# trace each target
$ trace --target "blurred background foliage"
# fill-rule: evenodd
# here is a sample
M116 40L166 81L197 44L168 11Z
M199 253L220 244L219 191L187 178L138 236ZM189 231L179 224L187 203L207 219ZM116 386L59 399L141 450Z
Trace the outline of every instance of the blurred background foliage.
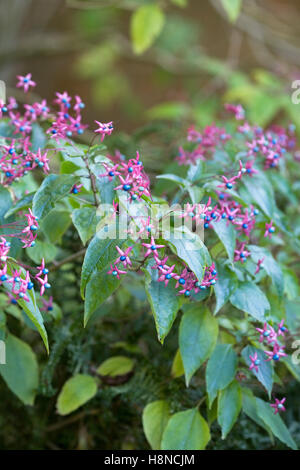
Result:
M245 106L249 120L263 126L279 121L284 124L293 121L300 132L300 107L291 103L292 81L300 77L299 14L299 0L0 0L0 78L7 83L8 95L13 94L20 100L25 98L14 89L16 75L31 72L38 83L37 93L51 102L55 92L67 90L71 94L79 94L87 105L83 115L86 122L93 126L93 120L114 121L116 132L107 142L111 149L119 149L130 157L139 147L149 174L157 172L172 161L189 125L194 123L201 128L222 118L222 102L240 102ZM176 327L170 335L168 351L158 344L152 319L145 309L145 294L143 289L134 285L118 291L116 303L106 303L94 317L87 330L82 328L82 305L79 292L80 262L65 265L53 295L57 303L63 306L66 321L62 328L58 323L61 312L58 306L47 320L52 352L48 361L40 339L12 314L10 320L14 332L32 345L43 361L40 395L34 408L25 407L7 390L0 401L0 448L11 448L87 448L118 449L147 448L140 417L145 402L160 398L162 391L173 399L172 407L176 411L178 403L188 407L201 397L201 387L191 387L186 391L183 381L170 381L170 351L175 354L177 346ZM126 352L139 356L140 370L128 383L104 389L99 397L83 410L62 420L53 414L57 392L68 377L78 371L90 373L90 364L101 362L99 358ZM267 434L243 415L226 442L221 441L219 428L214 430L210 448L268 449L273 446ZM296 382L286 384L289 403L286 421L299 446L300 441L299 410ZM78 241L71 230L63 236L63 248L71 253L78 248ZM133 298L127 293L135 289Z
M107 120L113 119L118 130L131 131L152 120L185 121L195 122L202 126L214 120L221 101L238 101L246 106L250 120L264 126L281 114L300 125L298 107L291 104L291 82L296 79L300 63L299 32L299 2L295 0L95 0L10 0L1 0L0 64L1 78L14 85L15 74L31 71L38 82L40 94L51 100L55 91L67 89L72 93L79 93L88 105L85 116L90 124L94 119Z

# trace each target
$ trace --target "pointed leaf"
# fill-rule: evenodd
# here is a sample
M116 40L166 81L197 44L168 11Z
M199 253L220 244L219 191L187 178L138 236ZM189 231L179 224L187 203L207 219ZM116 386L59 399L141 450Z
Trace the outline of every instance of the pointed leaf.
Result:
M57 404L57 410L60 415L66 415L77 409L88 401L96 395L97 389L97 384L96 380L92 376L82 374L78 374L66 381L58 397Z
M235 380L230 384L223 390L219 392L218 403L218 421L221 427L222 431L222 439L224 439L232 428L237 419L241 409L242 405L242 395L241 388L238 382Z
M0 364L0 374L12 392L16 394L19 399L26 405L33 405L38 386L38 366L36 357L30 346L13 335L9 334L5 340L6 352L6 364Z
M231 296L230 301L235 307L249 314L257 320L263 322L264 320L266 311L270 309L270 305L264 293L260 289L257 285L252 282L243 282L239 286Z
M204 450L210 439L210 435L209 428L206 421L204 419L200 414L197 408L193 408L188 410L177 413L171 417L163 434L162 443L162 450Z
M146 437L152 449L156 450L160 450L162 437L164 431L170 417L170 408L168 402L163 400L160 400L149 403L144 409L142 419L143 425L143 429Z
M186 384L188 385L191 378L196 371L210 355L216 344L218 333L218 322L211 314L209 310L201 305L196 304L186 311L183 316L180 324L179 337L179 345L185 372Z
M218 344L212 354L207 364L206 369L206 383L209 400L210 408L213 402L216 397L219 390L223 390L234 378L236 373L236 369L238 360L237 356L235 352L230 344Z

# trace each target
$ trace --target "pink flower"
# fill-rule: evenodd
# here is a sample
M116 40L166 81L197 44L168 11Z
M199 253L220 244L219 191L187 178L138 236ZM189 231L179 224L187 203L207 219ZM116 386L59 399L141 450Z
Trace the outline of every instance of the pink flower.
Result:
M261 267L262 269L262 264L265 258L261 258L263 259L259 259L257 262L257 266L254 274L256 275L259 271L260 272Z
M286 409L283 404L285 403L286 399L286 397L285 397L281 400L277 400L279 399L275 398L275 403L270 405L274 410L274 414L278 414L277 413L286 411Z
M259 359L258 358L257 352L255 352L253 358L250 354L249 357L251 361L251 365L249 367L250 370L254 369L257 373L258 371L258 367L260 364L261 363Z
M144 256L145 258L151 254L152 253L157 255L157 249L162 248L164 248L164 245L156 245L153 236L151 238L151 243L142 243L143 246L147 248L147 250Z
M273 349L273 351L264 351L268 358L266 361L270 361L272 360L277 361L281 358L279 357L284 357L288 355L282 351L284 348L284 346L281 346L277 343L275 343Z
M119 256L115 262L115 264L121 262L125 268L128 265L132 265L131 261L128 255L133 248L132 246L128 247L125 251L121 250L117 245L116 248L120 256Z
M46 299L42 299L43 305L43 307L39 310L43 311L48 312L53 310L53 298L54 297L50 296L48 302Z
M118 279L120 279L120 275L125 274L127 274L127 271L123 271L119 269L116 265L111 265L110 267L110 271L109 269L108 274L111 274Z
M277 335L274 329L266 323L264 323L264 325L263 329L259 328L256 328L256 330L260 333L259 342L263 342L266 339L269 344L275 341L276 343Z
M112 121L107 123L102 123L95 120L95 123L98 124L99 127L93 132L100 134L101 134L101 141L102 143L106 135L110 136L114 130L113 123Z
M278 336L283 335L281 336L285 336L285 335L288 331L286 327L284 325L284 319L282 319L280 323L278 325Z
M266 228L264 235L264 237L268 237L271 238L273 233L275 232L275 227L273 225L273 221L271 220L269 224L267 222L265 225L265 230Z
M17 76L18 80L16 87L21 88L19 87L23 87L25 93L28 92L29 88L31 87L35 87L36 85L36 83L31 79L32 75L31 73L26 74L28 75L23 76L19 75Z
M170 280L171 279L176 276L176 273L172 271L174 271L175 265L174 265L170 267L163 266L165 267L161 268L160 269L161 274L160 277L158 279L159 282L164 282L165 286L167 286Z

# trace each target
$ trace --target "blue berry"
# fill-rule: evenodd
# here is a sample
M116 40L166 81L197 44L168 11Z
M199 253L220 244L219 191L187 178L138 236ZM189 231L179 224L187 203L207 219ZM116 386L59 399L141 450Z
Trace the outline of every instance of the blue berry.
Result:
M125 261L126 260L126 256L122 255L120 258L121 261Z
M233 185L230 183L226 183L226 187L229 189L232 189Z
M113 276L117 276L118 273L115 269L112 273Z
M178 282L180 283L178 284L184 285L186 281L185 280L184 278L180 278Z
M245 229L249 228L248 227L248 224L246 223L245 223L241 226Z
M172 275L171 277L171 274L167 273L169 274L166 274L165 278L166 276L166 279L169 279L167 280L171 279Z
M30 228L31 231L35 231L39 228L35 225L31 225Z
M156 250L156 245L152 245L151 248L151 250L154 250L152 251Z
M52 286L48 283L45 283L44 287L47 289L50 289L51 287Z
M47 274L49 273L49 270L46 268L45 267L42 271L42 273L46 275Z
M0 278L0 280L4 282L5 281L7 280L7 276L6 275L2 275Z
M260 365L261 361L258 359L257 360L256 359L254 363L256 366Z
M186 290L184 294L187 298L188 297L190 296L190 291L188 290Z
M114 172L112 171L110 171L109 174L109 176L113 177L114 176Z
M125 184L124 186L123 184L123 190L128 191L132 188L131 187L129 184Z
M279 356L278 354L274 354L273 356L273 360L276 361L278 361L280 357Z
M34 286L35 285L31 282L28 282L27 287L28 290L31 290Z

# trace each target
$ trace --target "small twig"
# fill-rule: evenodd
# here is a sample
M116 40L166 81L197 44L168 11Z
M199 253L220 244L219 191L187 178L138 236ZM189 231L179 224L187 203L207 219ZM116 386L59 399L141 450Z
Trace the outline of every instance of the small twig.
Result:
M63 265L74 260L75 259L81 256L86 253L86 248L85 248L67 257L61 261L57 262L53 261L53 266L50 271L54 271L58 269Z
M69 418L57 423L55 423L51 425L46 428L46 432L51 432L74 423L75 422L79 420L88 415L95 415L99 414L99 410L97 409L91 409L93 410L89 410L83 411Z

